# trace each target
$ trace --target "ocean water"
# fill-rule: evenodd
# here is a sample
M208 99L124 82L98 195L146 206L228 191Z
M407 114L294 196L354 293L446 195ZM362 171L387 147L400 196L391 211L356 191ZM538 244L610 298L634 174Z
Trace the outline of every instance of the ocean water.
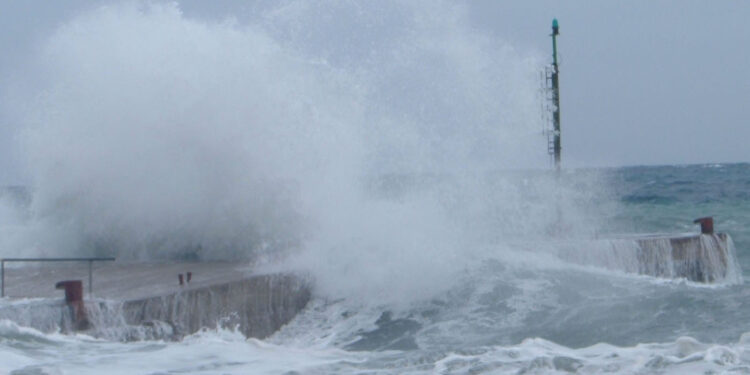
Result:
M190 336L179 342L151 341L129 342L109 341L82 335L45 334L9 321L0 321L0 373L19 374L179 374L331 374L463 374L606 373L621 374L750 373L750 290L743 281L705 285L678 279L668 280L571 264L526 247L518 251L506 247L468 252L474 257L442 291L427 296L411 295L408 301L344 297L319 288L309 306L282 330L266 340L247 339L232 330L208 330ZM697 232L692 218L713 215L717 230L729 233L734 239L738 260L746 278L750 269L750 218L747 213L750 164L703 165L613 168L594 171L614 187L615 210L607 219L609 233ZM606 237L603 228L595 236Z

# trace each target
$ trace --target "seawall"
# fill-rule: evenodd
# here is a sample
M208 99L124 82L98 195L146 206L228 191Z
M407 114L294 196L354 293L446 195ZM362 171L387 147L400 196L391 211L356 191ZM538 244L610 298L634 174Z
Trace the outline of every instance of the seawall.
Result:
M662 278L676 279L680 278L699 283L719 283L734 284L742 281L742 274L736 256L734 245L730 236L724 232L714 234L646 235L572 242L561 247L559 254L561 259L574 263Z
M240 280L195 288L190 288L166 295L126 301L122 306L125 322L130 325L154 324L154 322L164 322L173 327L176 336L194 333L202 328L236 328L247 337L266 338L292 319L307 305L311 295L307 283L296 276L287 274L272 274L252 277Z
M93 280L93 295L86 294L84 298L87 326L82 332L97 337L113 340L165 339L175 340L204 328L223 328L236 329L247 337L264 338L272 334L295 317L307 304L311 296L310 283L302 277L292 274L255 274L246 266L223 262L156 264L152 263L121 263L96 265ZM53 288L60 280L79 279L87 283L85 266L69 266L25 266L6 269L6 292L9 297L0 300L0 319L5 319L46 332L58 331L73 332L82 327L72 307L64 302L63 291ZM178 282L178 274L183 274L183 285ZM191 272L191 281L187 281L186 272Z

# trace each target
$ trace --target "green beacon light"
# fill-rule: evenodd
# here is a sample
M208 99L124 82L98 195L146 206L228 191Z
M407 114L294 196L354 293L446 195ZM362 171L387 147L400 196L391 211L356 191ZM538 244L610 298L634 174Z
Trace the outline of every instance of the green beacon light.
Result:
M555 17L552 22L553 35L559 35L559 26L558 21Z

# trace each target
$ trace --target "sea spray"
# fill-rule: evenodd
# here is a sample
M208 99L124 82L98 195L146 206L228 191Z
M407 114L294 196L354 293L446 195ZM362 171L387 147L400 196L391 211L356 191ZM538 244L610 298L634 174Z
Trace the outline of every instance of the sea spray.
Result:
M307 194L329 193L332 182L341 180L336 173L351 174L349 163L357 163L358 138L349 122L359 123L356 89L334 70L316 67L254 28L222 23L210 25L184 18L175 5L144 5L127 4L100 8L63 26L47 44L44 59L48 81L40 121L29 126L25 138L35 191L32 211L47 227L61 227L74 238L67 246L56 238L50 240L61 253L114 253L120 257L146 259L185 256L203 258L244 257L254 252L273 251L297 245L304 232L301 208Z
M62 25L43 47L38 72L44 83L22 117L26 125L22 140L33 184L29 237L3 249L4 254L64 255L114 255L121 259L214 259L289 258L289 267L309 270L319 281L319 287L335 295L374 297L380 301L424 298L448 287L477 260L475 249L508 250L507 238L533 238L594 232L596 216L586 219L592 196L600 189L593 179L564 176L559 184L551 173L528 170L547 166L536 92L539 61L529 52L520 51L471 27L464 6L450 2L312 3L291 1L260 6L248 22L199 20L185 16L176 4L128 3L95 8Z

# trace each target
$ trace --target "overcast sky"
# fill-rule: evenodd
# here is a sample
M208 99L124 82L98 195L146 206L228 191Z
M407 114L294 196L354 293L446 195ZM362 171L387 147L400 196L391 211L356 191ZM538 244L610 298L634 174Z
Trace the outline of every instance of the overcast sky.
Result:
M560 20L561 87L563 140L563 153L569 165L590 165L670 164L750 161L750 150L746 145L750 130L750 122L746 113L750 97L750 33L747 22L750 11L750 1L498 1L486 0L475 4L477 24L494 29L498 36L504 36L521 46L549 49L548 41L537 29L554 16Z
M547 56L551 51L550 22L556 16L560 23L561 86L563 143L563 164L571 167L701 163L750 161L750 150L746 145L750 130L746 113L750 97L750 32L747 28L750 1L512 1L478 0L469 3L471 21L481 31L508 42L525 53ZM48 1L44 0L3 1L0 11L0 79L6 100L12 100L13 83L30 73L35 54L41 44L69 19L106 1L88 0ZM253 17L252 1L215 1L177 0L187 17L213 19L236 18L240 23ZM0 184L25 183L14 139L19 127L0 111Z

